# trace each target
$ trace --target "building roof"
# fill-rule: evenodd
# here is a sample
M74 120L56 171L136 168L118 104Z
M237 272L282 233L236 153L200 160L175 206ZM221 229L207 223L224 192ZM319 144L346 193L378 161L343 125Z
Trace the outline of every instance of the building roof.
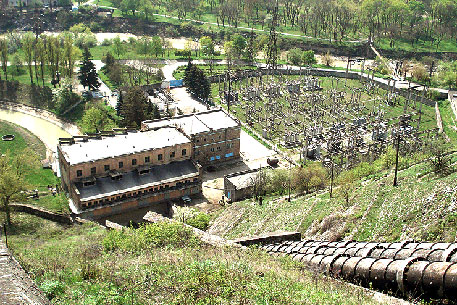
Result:
M255 171L253 172L249 172L242 174L234 176L227 177L228 180L238 189L243 189L252 185L253 180L258 173L259 172Z
M80 194L80 200L85 201L103 198L107 196L119 195L129 191L133 191L152 186L165 184L171 182L188 177L192 178L199 174L199 170L198 169L191 160L186 160L169 163L165 165L151 166L149 173L140 175L137 170L124 173L121 179L117 180L112 180L110 176L99 178L97 178L95 184L90 186L83 186L81 182L74 183Z
M143 124L149 129L155 128L168 125L179 127L189 136L209 131L235 127L239 125L238 122L227 114L221 109L217 109L193 114L174 117L174 118L150 121L144 121Z
M106 137L99 139L90 139L86 142L82 141L71 145L60 145L61 150L64 157L71 165L110 158L142 152L164 147L177 145L181 144L190 143L190 141L183 133L172 127L159 128L159 129L142 132L134 132L126 134Z

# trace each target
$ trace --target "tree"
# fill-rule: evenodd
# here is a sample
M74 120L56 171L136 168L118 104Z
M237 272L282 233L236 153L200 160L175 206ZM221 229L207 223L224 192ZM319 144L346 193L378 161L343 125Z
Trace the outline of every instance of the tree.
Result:
M62 86L56 90L56 92L53 97L53 103L54 107L58 114L62 114L63 113L71 106L79 102L81 98L78 94L74 93L71 89L72 87L70 82L67 78L63 82Z
M317 63L317 61L315 57L314 51L312 50L306 50L308 51L304 51L302 57L302 61L304 65L310 66L316 63Z
M85 89L86 85L90 90L95 90L99 88L101 84L100 83L98 79L98 75L94 64L91 60L91 55L87 47L84 49L83 58L82 65L81 65L79 73L78 78Z
M163 44L161 38L158 36L154 36L151 41L151 51L157 59L160 53L161 55L163 52Z
M0 52L2 68L3 72L7 81L8 78L7 75L8 55L8 40L6 39L0 39Z
M204 72L196 66L189 62L185 70L184 77L184 82L187 88L187 90L199 98L205 101L209 98L211 92L210 83Z
M9 206L11 200L19 200L24 198L24 191L26 191L29 186L25 176L32 171L39 168L39 163L37 155L31 149L27 148L24 151L14 155L8 151L0 156L0 202L6 214L6 220L8 225L11 225L10 207Z
M451 167L452 161L452 155L449 154L450 148L449 142L447 144L445 140L442 136L432 141L431 146L430 144L431 150L430 148L431 157L429 160L435 174L440 175L446 175L450 173L452 169Z
M201 52L202 52L204 56L210 57L214 55L215 48L213 40L208 36L204 36L199 39L200 46Z
M234 54L237 58L241 58L244 53L244 51L246 47L246 39L242 36L239 34L234 34L232 38L234 53Z
M118 58L126 52L125 47L122 42L118 34L113 40L112 48L114 53L118 56Z
M294 171L292 179L292 183L294 188L297 192L303 192L307 193L311 190L320 188L325 186L326 180L326 172L322 165L318 163L312 163L307 166L303 168L298 166Z
M124 126L132 126L139 127L142 121L146 120L146 109L148 100L144 92L141 88L135 86L130 88L125 95L123 99L123 106L121 109L121 114L123 118L122 122Z
M33 62L34 46L34 37L32 33L28 32L23 35L22 40L22 49L24 53L26 63L27 63L30 79L32 85L33 83L33 77L32 66Z
M95 133L101 130L108 130L113 128L117 126L114 120L110 118L109 114L107 113L106 108L105 110L101 104L86 110L81 120L81 125L83 133Z
M302 61L302 50L299 48L294 48L288 51L288 61L293 65L301 65Z

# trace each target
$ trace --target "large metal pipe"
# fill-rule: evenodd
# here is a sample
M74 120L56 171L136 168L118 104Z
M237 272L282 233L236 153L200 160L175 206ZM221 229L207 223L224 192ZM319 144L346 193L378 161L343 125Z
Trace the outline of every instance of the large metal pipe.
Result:
M372 243L338 242L334 243L315 241L303 241L301 242L287 242L275 245L265 245L264 249L275 255L291 255L294 260L302 262L311 269L361 285L420 297L457 299L457 245L446 243Z

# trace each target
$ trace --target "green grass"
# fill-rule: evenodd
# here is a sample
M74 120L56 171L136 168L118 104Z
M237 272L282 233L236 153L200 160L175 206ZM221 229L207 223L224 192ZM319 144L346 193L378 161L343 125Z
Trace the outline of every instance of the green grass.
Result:
M9 234L9 244L15 256L26 270L54 304L276 304L374 304L379 303L361 289L305 271L302 265L287 258L274 258L257 249L217 248L204 245L196 241L189 231L178 224L156 224L137 230L128 229L122 232L109 232L97 226L89 225L66 227L28 215L13 214L14 227Z
M8 76L8 80L15 80L23 84L30 85L31 83L27 65L23 65L22 67L18 68L15 66L8 66L7 68ZM52 87L51 82L51 78L49 77L49 73L47 67L45 67L44 72L44 82L45 86ZM35 76L35 72L33 66L32 68L33 77L33 81L36 85L37 84ZM39 78L38 85L42 86L42 82Z
M289 202L284 198L271 197L261 206L250 200L235 203L224 208L212 222L218 225L208 230L212 233L223 234L227 239L282 230L289 231L297 230L303 233L305 238L324 240L353 239L363 241L395 241L408 239L437 242L442 241L453 242L457 228L457 210L454 205L457 186L457 172L441 178L430 172L431 168L427 162L416 165L399 172L399 187L392 186L394 172L390 170L378 173L375 177L364 178L356 183L354 189L350 194L348 206L337 186L334 191L334 198L330 198L328 192L316 193L300 197ZM453 155L453 162L457 161L457 156Z
M443 127L444 131L446 134L451 140L452 145L455 147L457 144L457 134L456 125L457 127L455 116L450 105L450 103L448 100L438 101L439 108L443 123Z
M390 47L390 39L386 38L376 39L375 46L381 49L398 51L419 52L457 52L457 44L452 40L443 40L439 45L437 50L436 44L432 44L431 41L427 41L419 40L417 44L416 42L413 46L410 41L405 39L399 39L395 40L395 43L393 48Z
M59 212L68 210L68 202L65 196L61 195L57 197L50 196L50 193L47 188L48 185L53 185L60 184L60 180L54 174L52 170L39 168L37 169L26 173L26 182L30 185L30 189L37 189L41 192L45 192L48 196L44 196L37 200L29 200L25 202L53 210ZM4 121L0 121L0 135L10 134L14 134L16 138L12 141L0 141L0 153L6 153L6 151L10 151L10 153L15 154L22 152L25 148L29 147L35 152L36 152L40 160L46 158L46 147L38 138L29 131L17 125Z

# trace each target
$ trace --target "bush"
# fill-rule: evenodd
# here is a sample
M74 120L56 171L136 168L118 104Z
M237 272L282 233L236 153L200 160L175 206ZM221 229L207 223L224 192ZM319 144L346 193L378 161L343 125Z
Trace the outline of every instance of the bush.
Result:
M302 61L302 50L298 48L294 48L290 50L289 50L287 55L289 63L293 65L301 65Z
M308 51L304 51L302 57L302 61L304 65L308 65L310 66L317 63L317 61L315 57L314 51L312 50L306 50Z
M333 59L328 51L322 58L322 63L326 66L331 67L333 64Z
M411 72L412 76L416 81L424 83L424 82L428 82L430 80L429 75L424 65L423 65L419 63L415 65L414 66Z
M105 38L101 44L103 46L111 46L113 44L113 40L111 39L109 39Z
M83 33L84 34L79 34L74 43L75 43L76 46L82 49L87 48L85 47L90 48L95 47L97 44L97 40L95 36L96 35Z
M292 178L292 185L294 189L298 192L303 192L308 193L310 190L317 189L324 187L326 183L326 178L327 174L326 171L320 163L315 162L310 164L304 168L300 167L295 168Z
M137 229L129 228L118 231L114 230L108 232L102 243L105 251L113 251L117 249L129 252L140 252L154 248L170 246L168 247L194 247L198 245L199 241L195 236L192 230L179 223L171 222L158 222L160 223L146 224Z
M46 295L48 299L52 299L58 295L62 294L65 290L65 289L62 283L56 280L46 280L41 283L40 288Z
M175 56L180 57L190 57L191 55L191 50L175 50L174 52Z
M193 208L185 207L173 207L174 211L173 218L177 220L182 221L187 224L194 227L204 231L209 227L210 216Z

